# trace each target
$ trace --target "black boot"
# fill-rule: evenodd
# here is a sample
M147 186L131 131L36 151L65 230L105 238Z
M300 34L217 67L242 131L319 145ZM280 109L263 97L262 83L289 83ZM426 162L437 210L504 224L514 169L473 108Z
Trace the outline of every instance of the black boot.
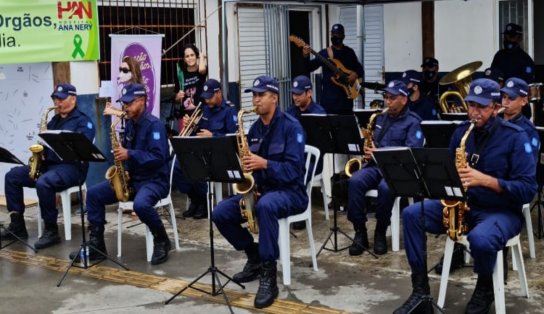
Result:
M271 305L277 297L279 292L276 278L277 276L276 261L267 261L263 263L261 273L258 291L255 297L254 306L259 309L267 307Z
M299 221L292 223L292 228L295 230L302 230L306 229L306 222L304 219L303 221Z
M384 223L378 221L376 227L374 237L374 253L378 255L382 255L387 253L388 248L387 246L386 235L386 231L388 226Z
M237 273L233 276L233 280L239 283L251 282L256 279L259 275L261 271L261 263L258 250L258 246L256 243L252 243L250 247L245 250L248 259L242 271Z
M411 276L413 290L412 293L402 306L396 309L392 314L406 314L410 313L417 314L432 314L433 312L432 304L428 298L430 295L430 287L429 287L427 274L425 273L416 273Z
M191 217L195 214L198 204L193 201L190 202L189 208L182 213L182 216L186 218Z
M58 225L55 223L45 223L45 229L43 235L39 238L37 242L34 243L34 247L37 249L43 249L52 246L61 242L61 239L59 235L58 229Z
M452 273L456 270L461 268L465 266L464 257L464 245L459 243L455 243L454 246L451 264L450 269L450 273ZM442 273L444 256L442 256L439 263L435 266L435 271L438 275Z
M487 314L489 311L491 306L494 301L494 292L493 287L492 276L490 275L486 276L480 275L479 274L476 286L470 301L468 303L464 314Z
M151 230L154 238L153 239L154 245L151 263L153 265L157 265L166 262L168 258L168 254L171 248L171 243L166 232L164 225L161 224L161 226Z
M354 239L352 244L349 248L349 255L353 256L357 256L362 254L364 250L364 249L368 249L369 245L368 241L367 232L365 224L363 224L359 226L355 226L355 231L356 231Z
M8 230L1 230L1 240L16 240L15 236L16 236L22 239L28 239L28 234L25 223L23 215L17 212L10 212L10 217L11 221L8 227L6 229Z
M194 219L200 219L207 218L208 216L208 212L206 203L204 202L205 203L200 203L197 207L197 208L193 216Z
M98 250L105 254L107 254L104 238L104 225L98 226L91 225L89 228L89 243L92 248L88 248L89 250L89 261L100 261L106 259L105 255L101 254L95 250ZM79 255L79 250L70 253L69 257L71 260L75 258L74 262L78 263L82 262Z

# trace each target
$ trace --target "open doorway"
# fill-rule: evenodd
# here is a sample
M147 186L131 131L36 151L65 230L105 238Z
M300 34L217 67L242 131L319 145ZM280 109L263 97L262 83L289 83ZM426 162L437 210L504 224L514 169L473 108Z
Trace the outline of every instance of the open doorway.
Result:
M536 67L535 72L535 82L544 82L544 30L544 19L541 17L544 17L544 1L536 1L536 0L532 3L534 3L533 19L534 23L534 28L533 32L534 36L534 59Z
M294 35L302 39L307 43L310 43L310 16L311 12L305 11L289 10L289 22L290 34ZM301 48L292 43L290 45L291 74L291 79L299 75L304 75L309 76L309 73L305 67L305 64Z

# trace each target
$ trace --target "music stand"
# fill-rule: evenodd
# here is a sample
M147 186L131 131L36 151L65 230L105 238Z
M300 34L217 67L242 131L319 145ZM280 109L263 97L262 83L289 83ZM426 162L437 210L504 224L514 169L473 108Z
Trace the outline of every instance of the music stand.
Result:
M422 121L420 124L424 135L425 141L425 146L429 148L448 148L452 136L454 131L458 125L458 121L434 120L429 120L427 121Z
M456 200L465 201L466 197L465 192L458 174L452 157L448 149L434 148L420 148L397 147L393 148L379 148L373 153L373 157L381 171L385 180L393 194L399 196L438 199ZM442 309L434 302L430 294L423 297L421 301L412 308L415 309L422 302L430 302L439 312L443 313ZM427 269L427 251L426 246L427 238L425 230L423 240L423 252L425 264L423 268ZM421 211L420 222L424 227L424 204L421 200Z
M79 163L86 162L102 162L106 161L106 157L101 152L90 140L81 133L59 130L50 130L38 134L44 141L62 161L67 162ZM87 259L87 250L93 249L107 259L128 270L126 267L103 252L99 250L86 240L85 229L85 224L82 191L82 182L78 182L79 191L78 191L80 202L80 211L82 240L79 251L74 257L57 285L59 288L72 266L75 267L86 269L102 262L102 260L93 264L89 265ZM82 255L86 258L82 258L83 266L76 265L75 260Z
M379 109L356 109L358 110L354 110L354 114L357 118L357 121L359 125L359 127L366 127L372 114L383 111Z
M210 258L211 264L207 270L178 292L164 303L167 304L184 291L189 288L214 296L222 294L231 313L234 313L227 296L224 292L224 287L231 281L245 290L245 286L237 282L216 267L215 263L213 233L211 210L213 206L212 201L213 200L211 181L231 183L243 181L243 174L237 154L236 136L224 136L222 137L172 137L170 140L174 151L184 173L188 179L196 181L206 181L208 185L208 200L209 224ZM197 282L210 272L212 279L212 291L210 292L193 286ZM222 285L219 275L220 274L229 280ZM218 286L215 285L217 280Z
M3 246L2 243L1 231L0 234L0 250L9 246L18 241L31 249L35 253L37 252L35 248L29 244L24 240L12 232L7 228L6 229L1 221L0 224L0 231L3 230L7 233L14 237L16 239ZM10 152L2 147L0 147L0 162L16 164L24 165L25 164Z
M439 113L440 118L441 120L452 121L464 121L468 119L468 115L466 112L462 112L460 113Z

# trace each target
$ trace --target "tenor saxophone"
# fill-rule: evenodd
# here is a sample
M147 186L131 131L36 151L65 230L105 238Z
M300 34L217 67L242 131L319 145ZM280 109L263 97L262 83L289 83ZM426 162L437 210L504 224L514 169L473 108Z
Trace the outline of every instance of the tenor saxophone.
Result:
M241 215L244 220L247 220L247 227L250 232L254 233L258 233L258 224L255 209L255 204L257 196L255 185L255 181L252 175L252 171L245 169L242 164L243 177L244 177L242 182L233 184L233 189L236 194L242 194L242 198L240 200L240 205ZM238 111L238 129L236 136L238 148L238 152L240 159L250 154L249 145L248 145L243 126L243 114L254 112L254 107L250 110L244 110L242 109Z
M32 155L29 159L29 176L32 180L36 181L40 174L43 157L44 146L39 143L32 145L28 148L32 153ZM48 108L43 115L40 121L39 132L41 133L47 131L47 125L48 115L50 111L56 109L56 105Z
M134 193L133 188L128 185L128 178L126 174L124 169L123 162L118 160L114 160L114 165L110 166L106 171L105 178L110 181L111 186L115 193L117 199L121 202L125 202L131 199ZM120 148L120 144L116 134L116 127L119 122L125 117L126 113L124 111L116 122L111 124L110 131L112 149Z
M468 227L464 220L464 215L469 209L467 202L463 201L455 201L443 199L440 201L444 207L443 210L443 224L447 229L448 236L454 241L459 240L462 235L468 232ZM457 169L465 168L467 166L466 155L466 141L469 135L472 131L477 121L472 120L469 127L462 138L459 146L456 150L455 157L455 164ZM467 189L465 186L465 193Z

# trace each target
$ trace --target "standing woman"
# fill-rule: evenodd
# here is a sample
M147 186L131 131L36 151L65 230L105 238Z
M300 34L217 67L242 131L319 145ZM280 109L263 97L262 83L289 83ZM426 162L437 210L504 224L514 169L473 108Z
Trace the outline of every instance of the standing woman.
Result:
M184 53L183 60L177 64L177 75L178 79L175 82L175 88L178 92L175 97L175 102L182 104L178 122L180 131L183 127L183 119L180 118L185 114L191 114L194 110L200 101L200 96L202 92L203 85L206 80L207 72L206 54L204 52L200 53L197 47L193 44L186 44L183 48Z

